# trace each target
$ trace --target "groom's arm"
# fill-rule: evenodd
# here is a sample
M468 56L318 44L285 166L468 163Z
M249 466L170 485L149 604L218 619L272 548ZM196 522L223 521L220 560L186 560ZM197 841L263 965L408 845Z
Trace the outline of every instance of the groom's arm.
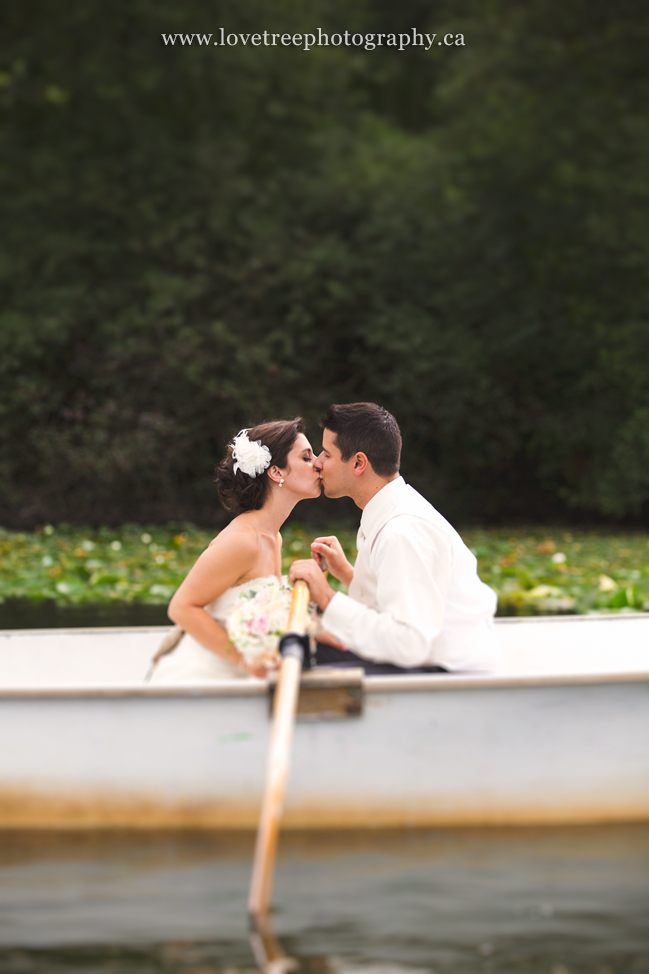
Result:
M389 662L402 667L413 667L435 662L430 655L432 643L443 627L451 563L451 551L449 543L433 526L419 518L401 516L388 522L375 540L370 557L370 568L376 579L375 609L342 593L335 593L328 601L321 623L349 649L376 662Z

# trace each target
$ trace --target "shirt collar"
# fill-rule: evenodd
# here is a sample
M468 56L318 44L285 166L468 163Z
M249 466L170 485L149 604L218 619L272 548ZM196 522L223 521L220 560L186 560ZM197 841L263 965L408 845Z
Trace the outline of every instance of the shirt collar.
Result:
M396 479L388 483L378 491L376 495L369 501L363 510L360 523L360 530L365 539L371 537L382 525L386 521L397 504L398 498L406 486L404 478L400 476Z

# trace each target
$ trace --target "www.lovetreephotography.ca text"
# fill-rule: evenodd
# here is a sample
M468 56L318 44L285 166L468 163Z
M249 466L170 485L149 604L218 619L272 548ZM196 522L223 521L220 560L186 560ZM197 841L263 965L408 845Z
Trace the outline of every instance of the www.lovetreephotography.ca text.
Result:
M344 32L327 34L318 28L318 33L276 33L265 31L258 33L226 33L224 28L219 28L216 34L179 34L161 34L164 46L235 46L239 45L295 47L307 51L314 47L327 46L349 46L362 48L369 51L381 47L392 47L402 51L410 47L422 47L427 51L434 47L466 46L463 33L431 34L420 32L413 28L407 33L375 33L367 34Z

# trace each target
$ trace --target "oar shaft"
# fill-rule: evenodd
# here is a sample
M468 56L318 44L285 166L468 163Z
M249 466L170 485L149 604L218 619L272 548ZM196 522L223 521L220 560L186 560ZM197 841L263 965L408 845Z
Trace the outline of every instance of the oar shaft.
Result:
M254 918L269 911L279 828L289 767L302 664L298 655L287 654L282 657L275 696L267 759L265 784L258 830L248 904L249 913ZM301 635L305 632L310 590L304 582L297 582L294 589L287 628L289 632Z
M294 657L288 656L283 658L276 690L273 720L268 751L266 779L256 843L255 854L249 897L249 912L254 915L267 912L270 905L278 836L290 759L301 669L300 661Z
M302 635L306 632L310 592L308 586L304 581L298 580L295 584L293 591L287 626L287 632Z

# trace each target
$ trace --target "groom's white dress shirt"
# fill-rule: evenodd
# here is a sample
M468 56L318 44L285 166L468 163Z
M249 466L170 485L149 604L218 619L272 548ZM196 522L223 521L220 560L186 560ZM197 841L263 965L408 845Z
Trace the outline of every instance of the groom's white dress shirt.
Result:
M478 578L476 558L445 518L420 494L400 477L384 486L363 509L358 536L358 555L348 595L337 591L323 614L322 624L349 649L374 662L387 662L406 668L437 664L451 671L488 671L498 668L500 652L493 622L497 599L495 592Z

